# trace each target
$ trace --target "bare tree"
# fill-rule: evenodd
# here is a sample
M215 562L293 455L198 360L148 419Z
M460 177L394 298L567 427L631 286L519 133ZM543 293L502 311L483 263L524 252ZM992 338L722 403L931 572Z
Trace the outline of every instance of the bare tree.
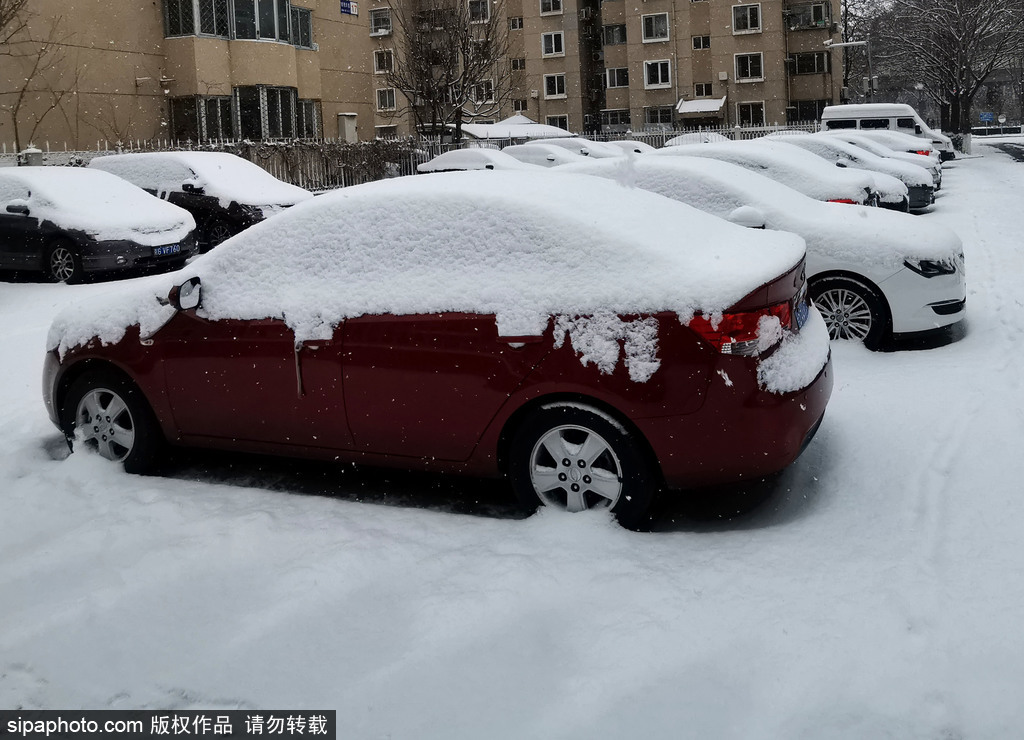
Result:
M27 15L24 10L29 0L0 0L0 46L4 46L15 36L24 29L27 23Z
M978 92L994 70L1008 68L1021 54L1024 43L1024 0L895 0L884 10L884 22L877 24L881 43L876 44L875 58L879 64L906 78L918 80L921 90L940 106L942 127L957 133L969 131L971 107Z
M419 132L436 134L445 132L450 124L454 124L454 138L460 139L464 120L495 115L511 95L515 83L508 54L509 38L507 22L500 0L391 0L390 8L394 29L394 48L388 49L382 45L378 52L388 85L399 92L404 100L395 102L395 115L411 115Z
M8 24L3 30L5 40L0 46L0 65L6 70L0 84L8 86L0 89L0 112L6 113L12 125L16 149L21 150L23 145L34 138L44 120L54 111L58 111L68 118L64 105L77 91L79 72L71 65L67 64L67 45L70 35L62 31L62 17L56 17L42 27L46 30L40 35L28 14L27 4L18 0L0 0L0 3L20 4Z

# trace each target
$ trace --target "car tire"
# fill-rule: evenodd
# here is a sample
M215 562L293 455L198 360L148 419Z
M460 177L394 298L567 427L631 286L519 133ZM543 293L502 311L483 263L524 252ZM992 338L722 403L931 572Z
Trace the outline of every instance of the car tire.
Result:
M508 472L514 490L521 504L529 510L545 505L572 511L588 509L610 509L623 527L634 529L644 528L658 487L652 468L643 450L628 430L614 418L595 408L579 404L557 403L544 406L532 412L519 427L511 443Z
M144 473L152 470L163 447L164 441L154 414L140 390L126 378L109 371L92 371L84 374L72 383L65 397L61 410L62 427L72 449L75 441L98 452L101 456L109 460L122 463L127 473Z
M810 282L810 296L824 319L831 339L848 339L862 342L868 349L877 350L890 333L891 317L886 301L876 290L865 282L848 277L827 277Z
M71 242L63 239L52 242L46 252L44 268L48 278L54 282L65 283L74 283L81 282L84 278L84 271L79 253Z
M234 235L234 231L228 222L219 218L211 218L205 225L203 230L204 246L203 251L208 251Z

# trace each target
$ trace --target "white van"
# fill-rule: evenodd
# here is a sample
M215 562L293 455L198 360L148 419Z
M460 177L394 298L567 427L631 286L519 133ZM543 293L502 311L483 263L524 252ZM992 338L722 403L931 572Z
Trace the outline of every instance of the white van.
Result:
M905 133L929 140L940 153L943 160L953 159L955 155L951 138L929 128L923 121L912 106L904 104L876 103L825 106L821 116L822 127L826 130L858 129L867 130L887 130Z

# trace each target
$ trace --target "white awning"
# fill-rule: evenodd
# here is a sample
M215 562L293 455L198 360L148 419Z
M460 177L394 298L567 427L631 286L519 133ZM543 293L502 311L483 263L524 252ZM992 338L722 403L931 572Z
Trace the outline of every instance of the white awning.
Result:
M677 105L676 109L678 113L682 115L689 114L719 114L726 100L726 96L719 99L717 98L689 100L680 100Z

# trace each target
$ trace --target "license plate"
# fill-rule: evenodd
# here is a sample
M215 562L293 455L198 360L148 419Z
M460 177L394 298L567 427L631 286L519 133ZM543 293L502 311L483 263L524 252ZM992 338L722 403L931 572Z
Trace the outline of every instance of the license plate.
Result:
M153 251L153 256L157 257L180 253L181 249L179 244L178 244L155 247Z
M809 303L807 297L807 287L806 282L801 286L796 299L795 312L796 323L797 329L802 328L809 315Z

